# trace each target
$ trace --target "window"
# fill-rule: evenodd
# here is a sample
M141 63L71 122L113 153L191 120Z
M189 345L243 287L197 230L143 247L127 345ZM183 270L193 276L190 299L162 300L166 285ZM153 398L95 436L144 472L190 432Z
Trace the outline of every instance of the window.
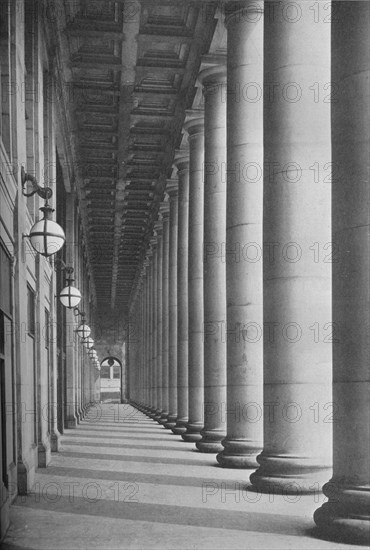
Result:
M101 367L100 376L102 378L109 379L110 377L110 367L108 366L103 366Z
M121 368L118 366L114 366L113 369L113 378L118 379L120 379L120 374Z

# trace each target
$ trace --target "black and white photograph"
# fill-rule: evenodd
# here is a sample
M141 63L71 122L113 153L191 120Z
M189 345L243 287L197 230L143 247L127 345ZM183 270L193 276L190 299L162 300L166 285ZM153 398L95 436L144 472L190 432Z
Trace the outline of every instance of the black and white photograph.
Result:
M359 550L370 545L370 0L0 0L0 550Z

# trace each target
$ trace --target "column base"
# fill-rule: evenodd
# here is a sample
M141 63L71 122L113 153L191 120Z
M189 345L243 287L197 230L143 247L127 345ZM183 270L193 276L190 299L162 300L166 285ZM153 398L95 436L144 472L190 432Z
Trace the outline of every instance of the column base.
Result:
M51 433L50 436L50 442L51 452L59 452L60 439L60 435L59 431L55 428L54 428Z
M40 442L37 447L37 459L38 461L37 466L40 468L46 468L50 462L51 460L51 451L49 441L45 441L47 442Z
M251 483L260 491L265 493L286 494L292 494L296 495L314 493L323 485L325 480L331 477L331 468L325 464L324 459L317 459L295 456L267 456L262 452L257 459L260 466L257 471L251 474L250 479Z
M186 432L180 435L185 442L189 442L193 443L199 442L202 438L200 431L201 432L203 428L203 424L201 423L196 422L192 423L187 423L186 428Z
M177 435L181 435L185 433L187 428L186 428L188 421L187 419L181 418L183 419L178 419L174 428L172 428L173 433Z
M10 523L9 517L10 499L9 494L2 481L0 481L0 492L1 496L0 505L0 542L2 541L9 527Z
M370 545L370 486L350 486L342 487L333 479L323 487L324 494L329 497L329 501L325 503L318 509L314 512L314 520L318 528L316 533L318 537L339 542L366 545Z
M168 429L172 430L176 425L177 419L177 415L173 415L169 414L167 418L167 422L164 425L165 428Z
M155 408L151 407L150 407L146 413L148 417L152 418L153 420L157 413Z
M199 451L205 453L219 453L223 451L223 447L221 442L225 437L225 433L219 430L207 430L203 429L200 434L202 437L202 439L196 443L196 446Z
M76 417L68 417L66 421L66 428L71 429L72 429L76 428L78 424L77 419Z
M34 468L31 470L28 464L25 460L17 462L17 491L20 496L27 495L34 482Z
M163 411L159 409L156 409L155 413L155 417L154 415L153 420L154 420L158 422L160 422L160 419L161 421Z
M236 440L237 439L229 440L227 438L222 441L223 448L225 449L216 456L217 461L221 467L227 468L250 469L255 469L258 467L257 456L261 450L261 447L257 447L250 441L244 439Z
M168 413L169 412L165 411L163 412L162 413L161 418L158 420L159 424L163 425L164 427L167 422L168 417Z
M78 405L75 410L75 413L74 414L76 418L78 424L79 424L81 420L81 416L80 411Z

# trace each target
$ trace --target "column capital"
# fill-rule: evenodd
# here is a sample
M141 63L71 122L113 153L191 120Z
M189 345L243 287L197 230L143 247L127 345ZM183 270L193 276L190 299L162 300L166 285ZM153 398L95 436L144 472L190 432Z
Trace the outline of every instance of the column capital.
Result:
M154 235L150 238L149 243L150 241L150 247L148 251L148 256L152 256L154 252L154 250L157 245L158 240L156 235Z
M205 88L207 89L211 86L218 85L226 83L227 79L227 74L226 63L227 59L226 55L216 54L207 54L202 57L201 69L198 75L197 82Z
M161 213L160 216L158 220L154 222L154 225L153 225L156 236L157 239L162 236L163 228L163 219Z
M189 149L187 148L183 148L185 149L180 149L176 150L174 159L173 164L177 169L180 174L181 172L189 169Z
M204 111L200 110L186 110L186 117L184 125L184 129L189 135L189 139L197 135L204 133Z
M164 221L168 219L169 215L169 201L167 200L165 200L161 202L160 207L160 212ZM162 221L162 225L163 227L163 223Z
M216 86L226 84L227 80L227 74L226 65L219 65L205 68L199 73L198 78L199 83L203 86L203 94L213 90L212 89Z
M177 178L173 178L171 179L167 179L167 182L166 191L168 194L170 198L170 201L172 198L176 198L178 194L178 180Z

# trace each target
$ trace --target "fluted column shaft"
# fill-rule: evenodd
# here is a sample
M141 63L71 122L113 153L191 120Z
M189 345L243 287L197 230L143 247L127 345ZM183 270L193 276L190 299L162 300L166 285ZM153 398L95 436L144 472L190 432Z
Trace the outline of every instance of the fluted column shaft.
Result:
M170 197L169 228L169 354L168 358L169 364L168 394L169 402L169 409L168 420L164 427L172 429L175 426L177 418L177 321L177 258L178 236L178 180L168 180L167 185L167 191Z
M330 103L323 100L315 101L311 88L315 83L324 90L330 80L330 26L323 18L317 21L313 18L309 3L299 2L299 15L293 24L285 15L290 2L283 0L273 14L265 14L264 47L264 244L269 253L264 262L264 324L265 328L264 349L264 450L258 458L260 468L250 479L260 490L297 493L317 491L317 484L327 478L331 465L331 425L322 418L318 423L312 410L316 403L323 408L330 400L332 352L330 343L331 311L331 264L322 260L317 262L312 251L315 246L323 252L331 241L331 191L323 176L322 170L317 177L314 169L315 165L324 170L331 159L330 116Z
M203 427L203 408L204 398L203 394L204 378L204 334L203 277L203 247L204 225L204 183L203 179L204 157L204 122L202 113L200 118L198 114L195 119L191 119L184 125L189 134L189 224L188 299L189 334L188 347L188 380L189 404L187 430L181 437L188 442L195 442L201 439L200 431Z
M226 314L226 273L223 248L226 237L226 182L224 171L226 164L226 66L216 66L202 71L197 79L203 84L205 101L204 116L204 236L203 257L204 295L204 427L201 432L202 439L195 444L200 451L217 453L222 450L221 440L226 436L225 406L226 402L226 341L225 336Z
M335 7L332 25L332 80L335 84L335 101L331 104L332 114L332 247L329 251L333 256L333 403L328 412L333 414L333 477L324 487L324 493L330 500L315 512L315 520L324 536L351 543L370 544L370 477L369 464L370 430L369 372L370 366L370 315L369 300L370 278L370 246L369 179L370 123L369 114L370 92L370 6L368 2L338 2L332 3Z
M227 342L227 436L222 442L224 450L216 456L222 466L232 468L253 468L257 466L256 457L262 447L263 424L262 419L263 391L263 345L262 330L263 324L262 253L263 169L263 103L262 99L263 81L263 2L245 1L231 7L226 22L228 31L227 82L227 202L226 225L226 272L227 318L225 338ZM259 89L261 96L252 102L245 93L257 94ZM251 82L253 88L248 92Z
M176 426L171 429L176 434L183 434L186 430L185 426L188 421L188 244L189 222L189 162L188 153L180 151L175 162L178 170L179 187L178 208L178 238L177 261L177 295L178 305L177 328L177 414Z

